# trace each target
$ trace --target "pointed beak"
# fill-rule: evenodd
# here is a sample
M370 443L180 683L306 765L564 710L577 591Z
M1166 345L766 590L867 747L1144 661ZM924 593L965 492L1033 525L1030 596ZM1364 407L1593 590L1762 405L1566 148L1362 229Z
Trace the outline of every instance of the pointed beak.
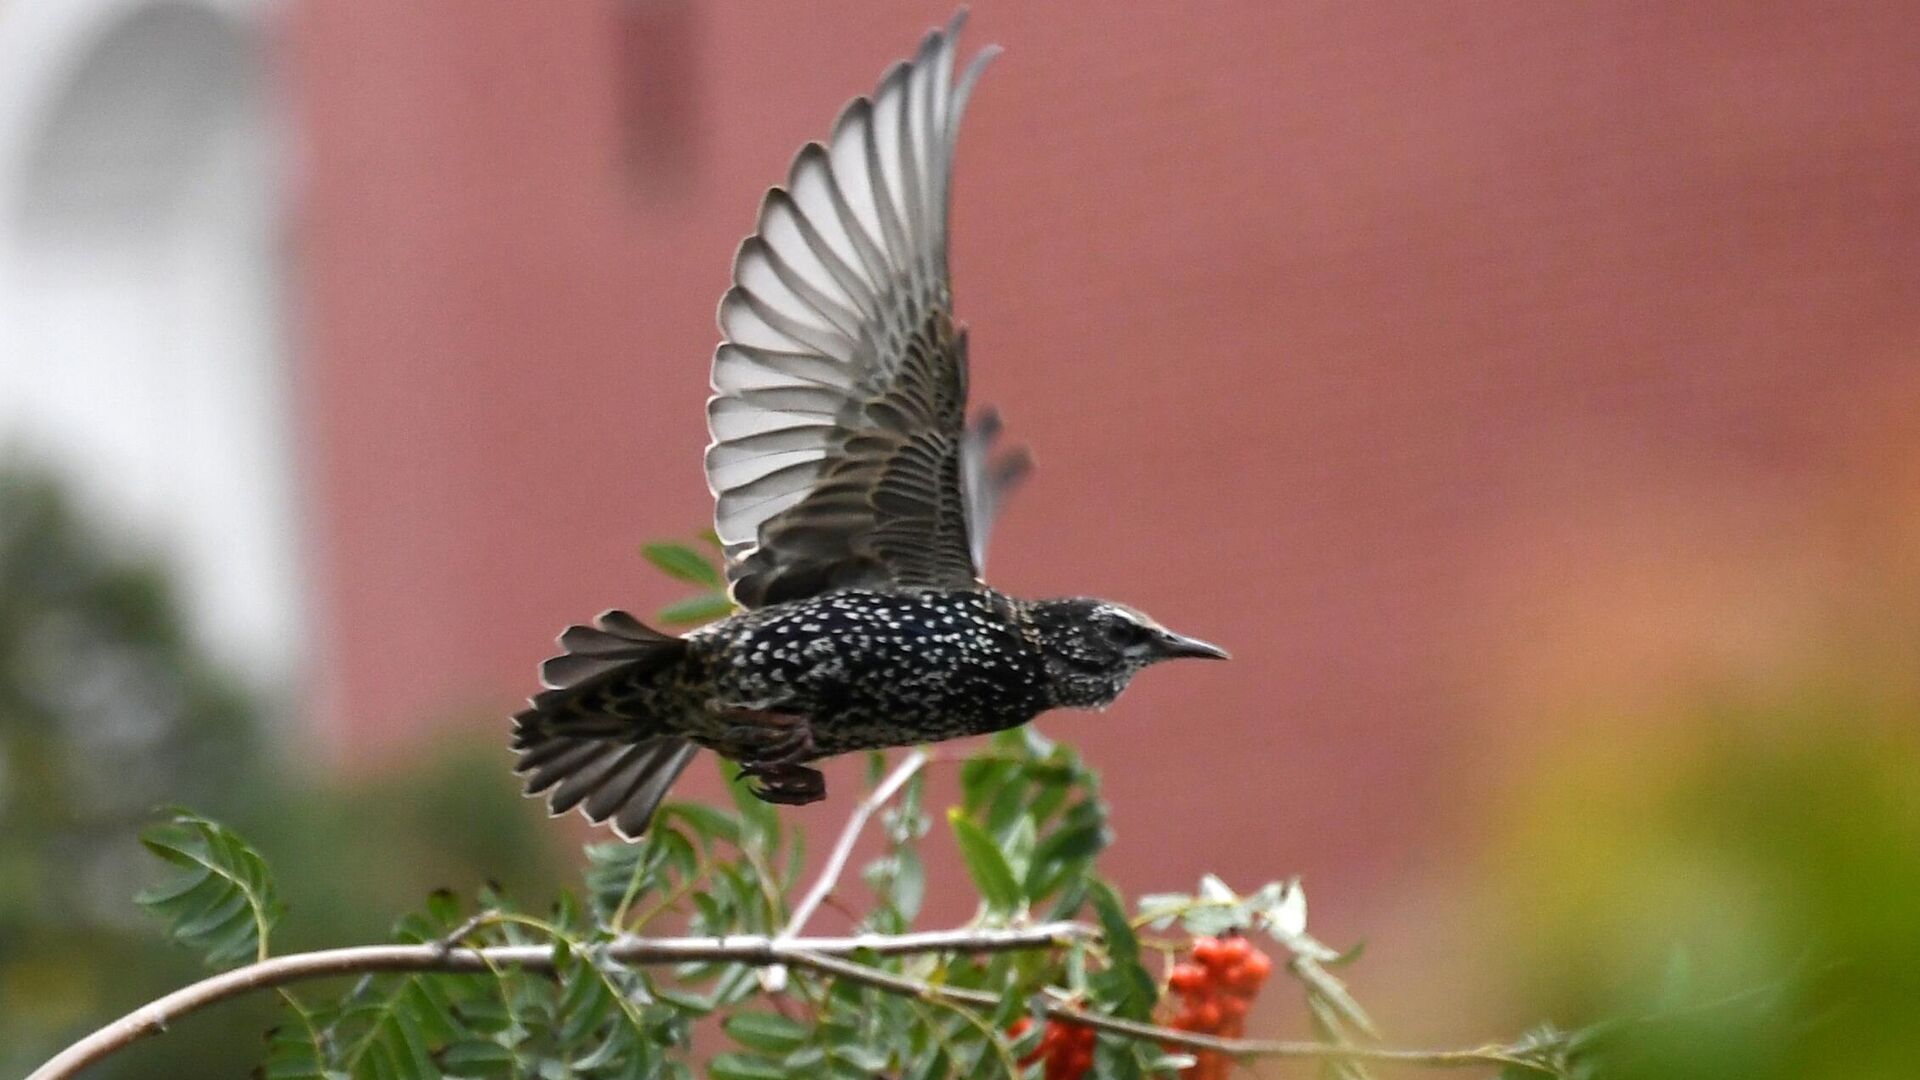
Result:
M1161 647L1163 654L1170 658L1201 658L1225 660L1231 657L1226 650L1202 640L1167 631L1164 635Z

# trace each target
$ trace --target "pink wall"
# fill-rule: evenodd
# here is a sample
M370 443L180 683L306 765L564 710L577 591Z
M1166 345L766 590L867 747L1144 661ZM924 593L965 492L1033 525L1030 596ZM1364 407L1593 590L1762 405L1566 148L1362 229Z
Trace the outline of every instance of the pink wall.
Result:
M994 580L1016 593L1110 593L1235 650L1235 662L1151 671L1112 713L1050 720L1106 769L1131 885L1181 885L1207 866L1308 874L1331 917L1435 867L1434 839L1477 811L1485 775L1526 724L1509 686L1530 648L1582 649L1586 597L1641 596L1610 615L1610 641L1665 640L1668 593L1640 572L1690 545L1775 544L1791 569L1829 494L1863 455L1920 453L1912 416L1920 342L1920 22L1872 4L1812 13L1799 4L1276 4L1047 5L978 3L968 39L1009 47L982 86L961 143L954 258L960 315L972 324L977 398L1001 404L1042 465L997 536ZM304 344L323 594L324 723L340 757L371 763L446 720L493 741L561 626L613 604L644 611L674 595L633 553L641 539L690 533L710 511L699 468L712 318L735 245L792 152L948 10L940 4L702 5L690 19L684 137L659 139L676 164L639 175L622 163L621 3L490 5L313 0L292 25L306 129ZM836 821L851 784L835 799L800 816Z

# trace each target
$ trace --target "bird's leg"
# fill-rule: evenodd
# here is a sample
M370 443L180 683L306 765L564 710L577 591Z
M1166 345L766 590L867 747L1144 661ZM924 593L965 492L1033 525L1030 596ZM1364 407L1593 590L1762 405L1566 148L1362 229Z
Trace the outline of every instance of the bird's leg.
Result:
M814 756L814 744L807 718L798 714L754 709L730 710L730 715L740 721L724 731L721 738L729 756L737 760L748 775L756 775L800 764Z
M757 781L752 794L766 802L787 805L802 805L826 798L824 774L800 764L814 757L815 749L807 718L797 714L737 708L730 713L744 722L730 727L722 735L728 755L740 764L742 778L754 777Z
M754 774L758 781L750 791L755 797L770 803L782 805L804 805L823 800L826 796L825 776L818 770L796 765L783 767L772 768Z

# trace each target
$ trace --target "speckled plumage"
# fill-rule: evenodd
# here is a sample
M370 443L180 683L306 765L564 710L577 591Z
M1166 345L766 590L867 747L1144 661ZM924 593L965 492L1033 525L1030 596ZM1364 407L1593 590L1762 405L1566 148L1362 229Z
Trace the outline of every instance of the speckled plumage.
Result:
M953 317L947 261L948 191L958 121L993 49L985 49L954 79L957 15L945 30L930 31L913 59L890 67L873 95L849 103L826 142L807 145L763 203L756 231L741 244L718 316L723 339L713 358L706 465L731 596L745 611L676 639L615 610L561 635L564 652L542 666L543 689L514 719L513 746L530 795L544 794L555 814L576 808L628 838L640 834L673 781L702 747L739 761L762 799L795 805L825 797L824 777L807 763L843 752L936 741L1014 727L1053 707L1104 708L1143 666L1180 656L1224 657L1216 647L1170 632L1134 609L1092 598L1023 602L990 589L982 580L987 535L1002 499L1030 469L1024 451L994 452L1000 422L990 409L967 425L967 333Z
M685 667L695 673L694 685L710 692L704 719L713 723L712 703L808 716L814 757L985 733L1024 723L1052 704L1045 665L1013 602L991 591L923 591L888 593L847 591L755 610L689 635ZM725 753L725 713L715 725L694 739Z

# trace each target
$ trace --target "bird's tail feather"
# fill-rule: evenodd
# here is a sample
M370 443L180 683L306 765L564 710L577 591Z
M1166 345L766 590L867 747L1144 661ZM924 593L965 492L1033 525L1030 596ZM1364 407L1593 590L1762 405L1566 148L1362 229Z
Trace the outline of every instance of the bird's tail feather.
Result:
M514 719L513 749L519 757L514 770L525 776L528 796L546 794L550 811L557 816L577 807L594 823L609 822L620 837L633 840L643 833L659 804L699 748L643 712L644 695L637 693L683 654L685 642L650 629L624 611L607 611L591 626L571 626L559 639L565 651L542 666L543 689Z

